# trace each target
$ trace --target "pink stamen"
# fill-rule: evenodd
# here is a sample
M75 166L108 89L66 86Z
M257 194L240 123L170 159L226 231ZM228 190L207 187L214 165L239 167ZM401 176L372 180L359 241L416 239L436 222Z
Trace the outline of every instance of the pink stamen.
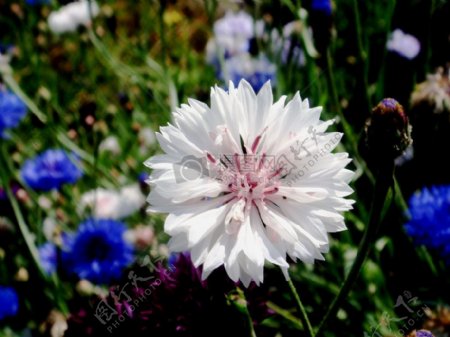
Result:
M275 172L268 176L268 180L269 180L280 174L282 172L282 168L278 168Z
M264 190L264 195L268 195L277 193L280 190L276 187L274 187L274 188L266 190Z
M256 137L252 145L251 149L252 153L255 153L258 146L262 138L262 137L266 131L267 130L267 126L266 129L265 127L261 134Z
M252 153L255 153L261 139L261 135L260 135L256 137L252 145L251 149Z
M207 158L211 163L216 164L217 160L209 153L207 153Z

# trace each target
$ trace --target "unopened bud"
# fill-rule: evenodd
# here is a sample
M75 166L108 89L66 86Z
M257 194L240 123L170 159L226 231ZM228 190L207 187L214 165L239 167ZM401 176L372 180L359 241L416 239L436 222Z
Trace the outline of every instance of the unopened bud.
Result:
M404 152L408 146L412 143L411 134L411 127L407 116L402 106L395 99L389 98L384 98L372 111L371 116L366 123L366 144L368 151L371 160L382 161L392 161Z

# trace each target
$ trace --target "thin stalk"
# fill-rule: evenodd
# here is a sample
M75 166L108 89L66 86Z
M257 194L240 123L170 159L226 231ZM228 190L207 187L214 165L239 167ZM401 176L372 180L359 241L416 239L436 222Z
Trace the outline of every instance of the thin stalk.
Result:
M288 284L293 295L299 310L300 318L301 321L304 328L304 330L309 337L313 337L315 336L314 331L310 322L306 311L302 303L299 295L291 279L288 279Z
M163 68L166 68L166 52L167 48L165 31L164 22L164 14L166 6L166 0L165 2L164 0L159 2L159 28L160 32L161 50L161 61Z
M44 279L46 277L40 263L39 253L34 242L33 236L30 231L25 221L16 198L12 192L10 187L8 178L6 174L6 170L2 169L0 171L0 179L5 190L12 207L15 216L17 221L20 232L24 240L29 252L32 259L36 267ZM5 148L2 143L2 155L3 161L0 157L1 163L2 161L1 167L10 167L6 161L9 156Z
M377 91L376 99L378 100L382 99L384 95L384 91L386 64L386 59L388 51L385 47L382 58L381 67L379 73L380 74L377 80L377 88L376 93ZM391 33L392 23L392 17L393 17L396 5L396 0L392 0L390 3L389 9L387 11L388 18L385 20L388 22L385 34L385 40L387 41Z
M430 69L431 60L432 52L431 42L432 34L431 24L433 19L433 15L436 7L436 3L435 0L431 0L430 3L429 19L428 24L427 31L428 29L427 40L427 47L429 48L423 48L427 51L426 54L425 71L428 73Z
M293 324L299 329L303 329L303 326L297 317L291 314L288 310L284 309L272 302L268 301L266 304L268 308L274 311L274 312Z
M361 167L366 174L370 181L373 183L375 182L372 172L368 168L366 163L359 154L358 147L358 140L354 133L352 128L345 117L340 104L335 80L333 70L333 66L330 49L328 47L326 59L327 63L327 72L326 70L328 84L332 99L332 107L338 115L343 128L344 134L349 139L348 143L351 145L352 154L358 162Z
M4 82L15 94L21 98L34 115L38 118L40 122L45 123L46 123L47 119L47 116L43 113L40 110L37 106L24 92L17 83L12 76L12 74L2 73L2 77Z
M247 302L244 291L237 286L236 289L229 294L228 294L227 298L230 304L234 306L246 319L248 334L251 337L256 337L256 333L254 329L253 322L248 307Z
M357 43L360 60L362 64L363 84L364 91L367 105L368 105L368 111L370 111L372 106L369 92L368 77L368 55L364 47L363 39L363 35L361 27L361 23L358 6L358 0L353 0L353 5L355 24L357 39Z
M359 246L357 255L352 267L343 284L339 293L335 298L329 307L316 332L316 336L319 336L330 319L334 318L343 300L346 298L355 282L362 267L371 249L380 224L384 206L386 201L386 197L392 182L393 164L391 169L381 172L378 175L375 187L374 197L371 209L369 224L367 225L362 239Z

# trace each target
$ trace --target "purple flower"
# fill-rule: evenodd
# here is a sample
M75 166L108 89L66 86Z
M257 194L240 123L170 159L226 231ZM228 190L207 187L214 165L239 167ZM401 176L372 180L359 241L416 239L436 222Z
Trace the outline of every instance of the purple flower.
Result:
M223 269L213 273L207 281L201 281L201 268L195 268L188 253L171 255L167 265L161 261L153 261L157 265L155 270L151 271L146 267L134 268L126 273L122 286L112 287L107 298L79 309L68 320L69 327L64 337L93 336L120 336L129 335L134 337L155 336L209 336L213 330L220 327L221 335L242 336L242 331L246 331L242 319L242 314L227 301L228 294L234 290L236 285L227 278ZM262 287L250 287L246 292L249 307L256 326L270 314L263 298L267 299L267 292L259 293L264 291ZM97 309L113 310L118 313L109 322L103 316L105 324L94 317Z
M74 156L67 153L63 150L57 149L50 149L32 159L27 160L24 164L21 170L21 176L28 186L35 190L48 191L55 189L59 189L63 184L70 183L75 183L82 175L82 171L79 166L78 160Z
M421 47L418 39L412 35L405 33L399 29L395 29L392 33L387 43L387 49L392 52L396 53L401 56L407 59L411 60L415 58L420 52Z
M416 332L416 337L434 337L432 333L428 331L424 330L420 330Z

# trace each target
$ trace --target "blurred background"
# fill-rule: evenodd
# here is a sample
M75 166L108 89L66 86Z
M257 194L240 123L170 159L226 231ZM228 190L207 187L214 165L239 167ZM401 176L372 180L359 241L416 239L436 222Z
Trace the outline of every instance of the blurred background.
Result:
M339 150L348 152L354 160L350 167L357 172L354 184L355 209L345 215L348 231L332 235L330 252L315 265L293 264L292 276L314 325L318 325L351 266L368 219L374 181L371 169L377 165L365 147L364 128L374 106L388 96L402 104L412 126L413 143L396 161L396 179L374 247L348 299L324 331L324 336L402 336L423 327L442 337L450 335L449 289L450 235L450 79L450 2L446 0L224 1L207 0L115 1L0 0L0 336L209 336L222 333L248 337L248 323L239 300L244 297L257 336L302 336L303 330L286 283L277 269L268 265L263 286L236 287L220 269L203 282L187 254L170 255L166 245L168 237L163 231L164 215L146 213L147 178L150 172L142 163L160 150L154 133L171 120L171 112L190 97L209 103L210 87L216 85L224 87L245 77L256 91L269 79L276 98L298 92L314 106L324 106L323 119L337 118L334 128L345 133Z

